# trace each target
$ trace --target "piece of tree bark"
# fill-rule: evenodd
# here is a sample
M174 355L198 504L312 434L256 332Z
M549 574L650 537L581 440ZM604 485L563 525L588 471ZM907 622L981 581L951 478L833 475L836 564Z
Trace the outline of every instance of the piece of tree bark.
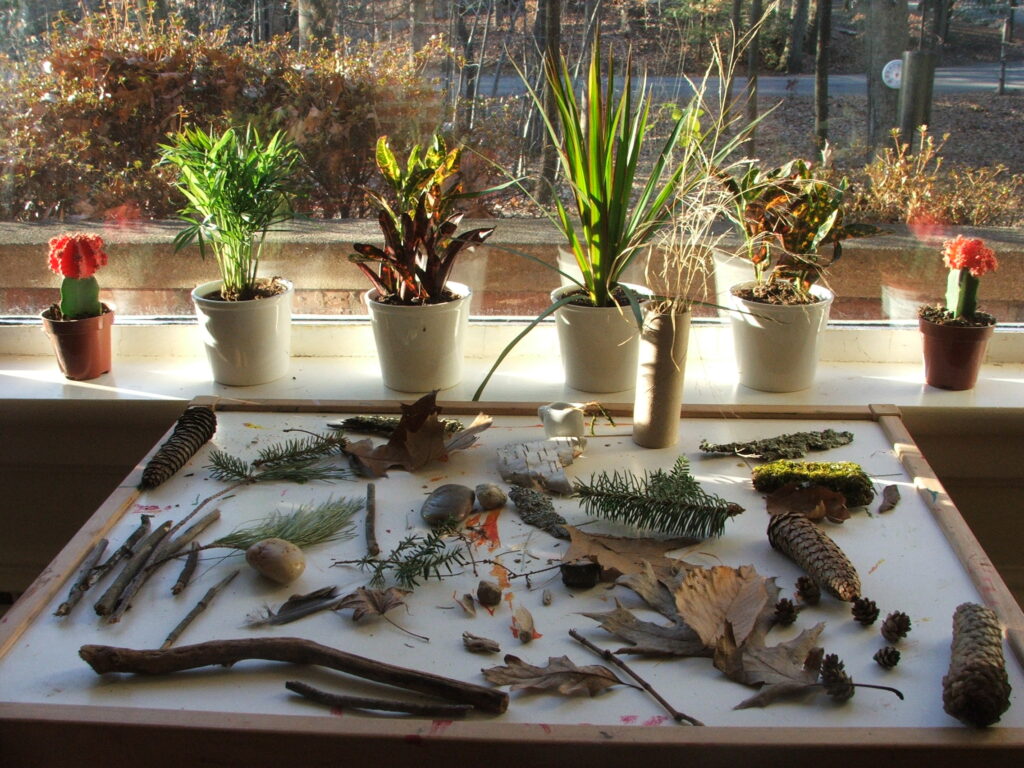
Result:
M305 639L285 637L221 640L161 650L137 650L98 645L83 645L78 654L99 674L114 672L150 675L158 675L207 666L230 666L245 659L257 659L323 666L359 677L460 703L470 704L480 711L499 714L507 710L509 696L501 691L416 670L399 667L332 648Z
M885 0L865 0L865 27L864 34L867 58L867 98L868 143L876 152L888 144L891 129L896 126L899 91L886 86L881 79L882 70L888 61L901 58L908 45L908 13L907 4ZM913 137L902 137L902 141L912 141Z
M461 717L474 708L469 704L418 703L334 694L298 681L289 681L285 684L287 689L311 701L335 708L364 710L386 712L393 712L438 718L448 718Z

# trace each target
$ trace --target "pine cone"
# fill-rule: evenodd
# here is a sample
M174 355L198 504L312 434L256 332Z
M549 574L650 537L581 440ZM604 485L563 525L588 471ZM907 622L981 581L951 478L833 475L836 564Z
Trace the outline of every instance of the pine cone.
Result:
M214 434L217 424L216 415L212 409L204 406L194 406L186 409L178 419L171 435L166 442L162 444L144 468L139 488L143 490L153 489L165 482L187 462Z
M817 583L811 577L803 576L796 581L796 592L798 598L808 605L816 605L820 602L821 592Z
M976 604L964 603L956 608L953 618L953 634L949 671L943 678L943 705L946 712L966 724L983 727L997 722L1010 705L1011 686L1008 681L1002 647L1002 630L998 619L992 610Z
M776 603L775 607L774 622L782 626L788 626L794 623L797 617L798 609L791 599L783 598Z
M889 614L883 622L881 626L881 633L884 638L891 643L894 643L907 635L911 629L911 621L908 615L900 611L896 611Z
M820 674L826 693L838 702L844 702L853 697L855 690L852 679L845 671L845 665L836 654L827 654L823 659Z
M864 597L860 597L853 601L852 614L855 620L864 626L869 626L877 620L879 615L879 609L874 601Z
M897 666L900 660L901 655L899 650L892 646L885 646L874 654L873 659L881 666L886 669L891 669Z
M852 601L860 594L861 586L856 570L839 547L812 521L801 515L786 513L773 516L770 521L767 534L771 545L785 554L805 570L813 580L831 594L844 601Z

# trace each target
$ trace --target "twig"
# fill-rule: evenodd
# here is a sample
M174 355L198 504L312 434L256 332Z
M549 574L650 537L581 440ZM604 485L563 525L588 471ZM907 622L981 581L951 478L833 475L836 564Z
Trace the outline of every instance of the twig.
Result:
M115 566L119 562L131 556L139 541L150 532L150 522L152 515L142 515L140 524L108 559L96 567L89 580L89 586L93 585Z
M155 675L208 666L230 666L247 659L259 659L328 667L359 677L399 687L459 703L469 704L481 711L499 714L507 710L509 695L501 690L447 678L427 672L395 666L318 644L301 638L285 637L281 638L257 638L213 641L163 650L137 650L97 645L83 645L78 654L99 674L114 672Z
M188 514L170 530L169 535L174 536L180 529L200 512L209 503L250 483L247 479L235 483L213 494L202 501Z
M143 545L140 549L141 564L135 574L127 583L117 599L116 605L106 618L107 623L117 623L131 606L131 602L135 596L154 571L148 567L153 561L154 557L160 550L161 545L166 538L171 527L171 522L167 521L149 537L154 540L152 546Z
M76 581L70 589L67 599L54 612L54 616L67 616L80 600L91 585L90 579L93 570L106 549L108 542L107 538L102 538L91 549L83 562Z
M119 602L126 587L143 568L147 563L159 542L167 535L171 528L171 522L167 521L158 528L150 533L135 550L114 582L101 597L94 606L96 613L101 616L106 616L112 613Z
M609 651L601 649L582 636L574 629L569 629L569 635L587 648L607 661L614 664L635 680L678 722L684 721L696 726L704 726L702 722L675 709L645 680L634 671L624 662Z
M216 596L223 589L239 574L240 570L236 569L221 581L209 589L203 597L167 636L161 646L161 650L169 648L201 613L205 611ZM197 555L197 550L193 548L193 553Z
M392 712L441 718L461 717L474 708L469 704L411 703L391 700L351 696L327 692L298 681L289 681L285 684L287 689L309 700L332 707L343 709L356 709Z
M376 504L375 483L370 482L367 487L365 529L365 534L368 557L375 557L379 555L380 549L376 536Z
M218 507L202 517L178 536L172 539L171 535L178 526L173 529L166 539L165 543L154 557L150 568L154 569L177 554L183 547L194 539L214 522L220 519L221 512Z
M199 546L197 542L193 541L188 556L177 580L171 589L172 595L179 595L188 585L193 575L198 563L199 553Z

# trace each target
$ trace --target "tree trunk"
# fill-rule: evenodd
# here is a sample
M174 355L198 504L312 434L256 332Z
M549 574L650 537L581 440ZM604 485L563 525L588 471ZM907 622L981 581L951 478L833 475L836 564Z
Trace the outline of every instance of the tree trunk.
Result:
M413 52L418 52L425 46L432 32L432 20L428 11L428 4L432 5L429 0L409 0L409 15L411 27L411 43Z
M864 0L866 17L864 34L867 50L867 123L868 144L875 152L888 143L890 130L897 125L899 91L888 87L882 82L881 74L885 64L891 60L900 59L909 42L908 13L907 4L890 0Z
M828 139L828 75L831 28L832 0L817 0L815 25L816 29L815 73L815 140L818 151L823 150Z
M789 38L786 51L786 73L799 73L803 71L804 42L807 35L807 29L810 0L794 0L791 9Z
M747 76L745 117L748 125L753 123L758 117L758 71L760 56L760 29L756 29L750 38L747 53ZM763 14L763 7L762 0L751 0L750 23L752 27L761 22ZM743 150L746 155L751 156L756 152L756 131L751 129L748 139L744 142Z
M542 132L543 140L541 172L535 196L542 205L550 202L558 163L557 149L547 131ZM544 61L558 62L561 42L561 0L546 0L544 24ZM545 79L543 94L543 110L552 124L557 124L557 108L552 90Z
M333 17L336 4L328 0L297 0L298 20L298 42L300 50L312 49L319 46L319 42L330 36L333 29Z

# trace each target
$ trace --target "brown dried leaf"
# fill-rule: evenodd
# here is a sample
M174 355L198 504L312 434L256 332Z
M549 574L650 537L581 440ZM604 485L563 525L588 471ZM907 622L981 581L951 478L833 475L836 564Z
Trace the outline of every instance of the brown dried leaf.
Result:
M819 485L800 483L787 483L766 496L768 515L791 513L802 515L812 520L820 520L824 518L836 523L841 523L850 517L843 494Z
M815 690L824 650L816 644L825 624L819 623L815 627L805 630L796 638L769 648L760 645L748 646L742 650L742 664L746 679L742 681L751 684L763 683L763 687L753 696L736 705L736 709L766 706L781 698L802 695Z
M467 448L475 442L479 433L491 425L491 418L480 413L469 428L458 433L446 442L444 426L438 417L442 410L436 405L436 392L430 392L411 405L401 404L402 414L398 425L387 442L375 447L369 439L349 443L345 452L360 464L367 474L373 477L384 477L389 469L396 467L410 471L414 471L435 460L443 458L451 451Z
M395 587L391 587L386 590L379 590L360 587L354 592L342 598L335 609L339 610L354 608L353 620L357 621L364 616L382 616L389 611L397 607L405 605L404 597L411 594L411 590L406 590Z
M683 623L675 604L675 593L686 573L672 575L665 578L658 577L648 562L640 573L626 574L616 580L616 584L625 586L633 591L645 601L649 607L676 623ZM689 570L690 566L682 561L674 561Z
M741 645L758 625L758 620L766 606L775 605L768 602L770 593L767 580L760 576L754 567L747 565L737 569L725 566L717 566L706 569L694 569L689 572L676 592L676 607L683 621L696 632L707 647L715 648L724 632L727 623L731 628L737 643Z
M896 507L901 498L898 486L894 485L889 485L883 489L881 501L877 511L879 513L884 513L889 511Z
M664 626L638 619L631 611L625 608L616 599L616 609L603 613L582 613L582 615L598 622L601 628L631 645L627 647L616 649L615 653L659 656L676 656L681 657L710 656L711 652L691 628L681 623Z
M629 685L622 681L609 669L600 665L577 667L567 656L549 658L547 666L542 668L527 663L513 655L505 655L504 660L506 665L482 669L485 678L494 685L509 685L512 690L528 689L543 690L552 690L564 695L586 694L592 696L614 685Z
M563 562L568 563L580 559L588 559L601 565L601 581L614 581L622 575L642 573L649 565L659 577L668 577L676 568L680 567L681 561L666 557L664 553L697 543L699 539L684 537L662 539L612 536L586 533L576 527L565 525L571 539L570 547L563 556Z

